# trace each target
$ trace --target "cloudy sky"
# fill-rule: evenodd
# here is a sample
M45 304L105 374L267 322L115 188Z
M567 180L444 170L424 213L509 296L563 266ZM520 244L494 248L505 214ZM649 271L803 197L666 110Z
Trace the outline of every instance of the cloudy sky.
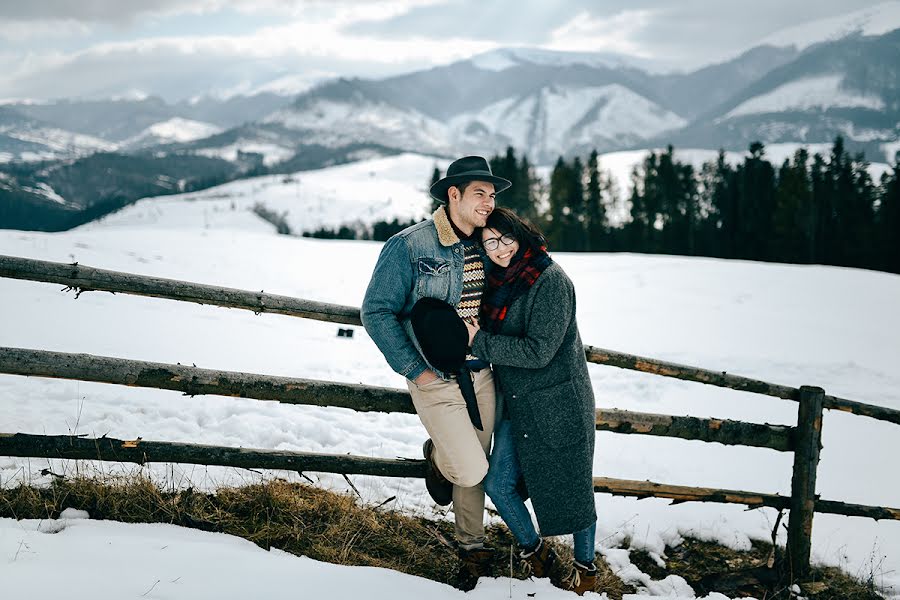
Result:
M450 62L500 47L527 46L561 50L619 53L651 61L663 68L690 69L731 58L775 31L877 4L879 0L756 0L749 2L710 0L555 0L207 0L0 0L0 99L121 96L152 93L173 101L209 93L228 95L267 87L296 90L322 79L337 76L379 77Z

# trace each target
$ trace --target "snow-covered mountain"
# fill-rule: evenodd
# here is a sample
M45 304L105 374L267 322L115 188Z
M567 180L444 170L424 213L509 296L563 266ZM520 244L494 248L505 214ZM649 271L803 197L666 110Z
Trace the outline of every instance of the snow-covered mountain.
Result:
M740 149L756 139L765 143L826 143L841 134L856 150L863 150L870 160L893 160L891 149L900 136L900 28L885 34L874 36L852 35L844 39L812 45L791 61L771 71L686 127L665 140L680 145L708 147L709 141L716 141L730 149Z
M900 1L894 0L854 11L845 14L818 20L778 31L763 38L757 45L766 45L782 47L792 46L800 50L817 43L839 40L855 34L866 36L882 35L900 27Z
M0 162L50 160L61 157L74 157L114 149L116 145L100 138L63 129L48 123L31 118L10 107L0 106Z
M446 127L434 119L413 109L399 107L391 103L365 94L345 80L340 88L329 87L326 94L314 94L304 95L291 106L275 112L262 120L262 124L276 124L292 132L307 143L315 143L327 147L336 147L350 144L377 141L399 149L438 153L452 153L452 146L447 138Z
M170 104L159 98L135 96L106 100L62 100L53 102L0 105L0 127L6 127L0 134L8 137L0 139L0 152L15 156L16 149L24 142L33 142L49 146L41 158L73 158L92 149L131 151L152 145L178 143L211 136L221 131L265 116L290 102L289 97L266 91L250 96L234 96L224 99L210 97L196 98L191 101ZM19 128L7 127L11 123ZM42 149L32 148L36 153Z
M270 143L276 125L281 149L307 142L331 148L346 144L377 143L389 148L448 156L463 153L495 154L511 144L538 163L551 163L558 157L597 149L602 152L667 145L743 150L755 139L768 143L826 143L843 134L852 150L865 150L876 161L889 152L885 144L898 140L897 79L900 75L899 29L878 35L861 35L891 28L893 2L862 15L851 14L841 23L864 24L848 37L806 46L786 31L780 40L797 40L786 47L758 46L731 60L687 74L652 74L615 55L511 48L496 50L448 65L381 80L343 79L327 82L301 95L293 104L258 121L259 139L241 129L246 144ZM812 29L830 32L826 24Z
M476 112L464 113L450 120L449 124L451 137L464 145L472 148L501 145L527 149L538 162L550 162L557 156L591 149L634 145L650 136L683 126L686 120L618 83L599 87L546 86L524 97L508 98L490 105Z

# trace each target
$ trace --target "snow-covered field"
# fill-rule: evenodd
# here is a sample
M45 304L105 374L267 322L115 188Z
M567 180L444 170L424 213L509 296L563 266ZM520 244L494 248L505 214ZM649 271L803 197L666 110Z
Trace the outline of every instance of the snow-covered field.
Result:
M583 255L555 254L575 283L579 298L578 317L584 343L791 385L820 385L830 394L900 409L900 276L850 269L625 254ZM296 187L240 182L205 192L205 200L176 197L146 200L102 221L62 234L0 231L0 254L67 262L358 306L381 245L373 242L324 241L281 236L247 209L257 200L302 222L351 214L378 220L403 201L419 215L426 213L425 185L432 160L407 155L297 175ZM258 548L236 538L157 525L128 525L78 519L44 522L0 520L0 579L5 590L36 598L67 597L225 598L318 596L351 597L454 597L459 593L443 585L377 569L337 567ZM64 294L58 285L0 279L0 345L188 364L211 368L403 387L361 327L352 339L336 337L337 325L287 317L106 293ZM418 457L425 433L416 416L285 405L236 398L183 396L173 392L50 379L0 376L0 428L3 432L64 433L385 457ZM694 597L679 577L655 583L629 563L628 548L643 548L665 559L664 547L690 535L745 549L752 539L769 539L776 515L774 510L694 503L671 506L664 500L619 498L598 494L598 548L617 571L649 596ZM785 494L790 492L791 454L661 438L597 433L595 475ZM831 411L826 415L818 488L822 499L900 507L900 486L894 462L900 453L898 426ZM791 402L593 365L589 368L599 407L793 425L798 405ZM890 587L900 597L900 523L817 514L814 525L814 557ZM169 483L207 489L272 476L231 469L184 465L122 466L0 457L0 484L42 483L41 468L57 473L142 471ZM421 481L357 476L352 479L365 500L376 504L396 494L396 508L447 519L434 508ZM498 579L482 582L471 597L567 597L545 584ZM346 490L342 478L321 474L319 484ZM99 584L86 581L101 566L108 575Z
M249 212L255 204L260 204L270 211L283 215L294 233L313 231L323 227L335 229L347 224L424 218L429 213L428 182L435 165L444 170L449 162L412 153L398 156L361 161L319 170L301 172L290 175L271 175L241 180L197 192L144 200L86 226L90 230L101 230L138 227L151 228L155 231L178 229L191 230L224 228L230 230L268 232L272 227Z

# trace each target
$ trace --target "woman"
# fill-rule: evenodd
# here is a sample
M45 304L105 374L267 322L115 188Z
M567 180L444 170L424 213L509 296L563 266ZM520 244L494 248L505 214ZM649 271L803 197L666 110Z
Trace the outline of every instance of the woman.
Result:
M536 577L546 577L556 557L549 545L542 542L541 536L574 534L575 563L563 586L580 594L595 587L594 545L596 516L592 479L595 420L595 405L583 348L575 318L575 297L573 285L562 269L548 256L541 232L506 208L495 208L481 233L482 245L495 267L491 270L483 298L479 323L467 323L473 355L491 362L505 406L505 416L495 430L493 451L484 487L521 548L520 556ZM523 476L541 532L539 536L516 485Z

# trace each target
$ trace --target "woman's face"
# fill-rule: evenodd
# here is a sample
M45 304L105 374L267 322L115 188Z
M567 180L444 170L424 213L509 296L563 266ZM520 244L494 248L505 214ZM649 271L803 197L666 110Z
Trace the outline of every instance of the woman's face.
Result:
M504 267L509 266L511 260L519 249L519 242L509 234L503 234L497 230L489 227L482 228L482 242L486 252L491 261L499 266Z

